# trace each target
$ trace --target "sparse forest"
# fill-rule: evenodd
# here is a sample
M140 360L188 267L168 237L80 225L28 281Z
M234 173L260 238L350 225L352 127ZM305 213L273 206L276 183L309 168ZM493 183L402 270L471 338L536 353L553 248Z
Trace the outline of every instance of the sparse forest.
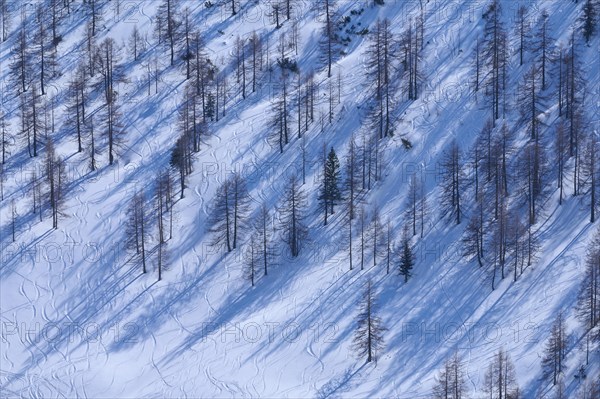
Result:
M597 225L600 208L600 105L600 2L596 0L398 2L382 0L260 1L233 0L132 2L123 0L0 0L0 289L2 293L1 387L10 396L209 396L313 397L354 396L517 399L530 397L595 398L600 390L600 230ZM132 384L122 359L130 360L142 384Z

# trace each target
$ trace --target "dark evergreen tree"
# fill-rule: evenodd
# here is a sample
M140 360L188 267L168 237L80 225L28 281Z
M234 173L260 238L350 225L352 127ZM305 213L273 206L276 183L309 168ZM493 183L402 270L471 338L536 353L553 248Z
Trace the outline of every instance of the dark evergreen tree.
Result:
M340 164L336 154L332 146L328 155L324 165L324 171L319 196L318 198L324 211L324 225L327 225L328 215L334 213L334 207L338 201L341 201L340 178Z
M599 3L595 0L586 0L583 9L583 14L581 18L583 34L585 41L589 44L591 38L595 32L597 27L598 9L598 5Z
M405 233L402 238L400 246L401 247L396 250L398 261L399 274L403 276L405 284L408 280L412 275L412 270L414 267L415 259L408 236L409 235Z

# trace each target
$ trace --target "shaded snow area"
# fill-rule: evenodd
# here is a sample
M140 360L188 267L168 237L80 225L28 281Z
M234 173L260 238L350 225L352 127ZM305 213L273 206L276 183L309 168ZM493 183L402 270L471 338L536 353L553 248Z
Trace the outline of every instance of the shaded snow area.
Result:
M596 0L337 0L84 0L0 0L1 177L0 230L0 397L213 397L600 398L600 238L598 225L600 158L600 3Z

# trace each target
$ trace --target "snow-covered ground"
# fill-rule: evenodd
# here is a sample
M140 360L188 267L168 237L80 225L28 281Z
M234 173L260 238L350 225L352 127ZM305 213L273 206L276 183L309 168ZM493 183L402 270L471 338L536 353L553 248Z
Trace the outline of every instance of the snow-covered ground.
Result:
M99 170L90 174L88 156L77 153L73 134L56 134L58 152L67 158L68 189L65 212L55 231L48 217L41 222L32 214L28 186L33 170L43 171L42 159L29 159L22 141L12 147L0 210L0 397L429 397L437 374L446 359L456 352L464 359L471 396L481 397L485 370L493 354L503 346L514 361L523 398L538 398L554 391L541 377L540 363L551 324L560 309L564 310L572 336L564 379L570 398L580 390L579 380L572 378L586 357L574 308L583 274L585 249L597 226L590 223L587 198L567 196L559 207L557 191L547 197L537 230L542 238L539 258L514 284L509 275L492 292L489 273L460 256L465 222L456 226L440 215L437 197L438 167L443 151L454 137L466 152L490 111L470 90L472 52L483 27L485 1L429 0L425 6L424 88L417 101L404 102L394 137L385 141L383 178L364 197L365 204L379 206L383 221L390 220L399 239L410 175L418 171L424 174L430 209L424 239L414 239L416 263L413 276L406 285L396 272L386 275L383 260L373 267L370 257L365 270L349 269L342 212L337 212L325 228L316 204L323 143L343 155L352 136L360 137L365 125L365 37L356 35L332 71L343 71L342 102L337 105L333 124L314 122L306 134L309 166L305 188L309 195L309 241L297 259L282 253L268 275L259 277L255 288L242 278L242 250L227 254L210 247L206 228L209 206L219 184L235 169L245 176L255 210L262 201L276 208L288 175L301 169L301 143L292 132L292 142L281 155L267 140L272 88L266 81L243 101L238 92L230 100L225 118L211 124L212 133L197 156L184 198L175 203L176 228L168 244L169 260L161 281L157 281L154 261L145 276L124 247L126 208L135 189L150 189L153 176L167 165L178 133L177 118L184 87L181 69L168 67L167 51L154 45L151 21L159 1L123 2L119 17L108 2L97 41L107 36L126 42L135 24L150 37L148 50L137 63L123 50L129 83L119 84L127 133L116 164L108 166L106 150L98 156ZM269 6L264 2L243 0L238 15L232 18L225 6L204 7L203 2L181 2L191 10L193 23L202 27L210 56L221 69L231 60L236 36L257 32L267 38L274 54L279 35L292 29L288 20L277 30L268 16ZM385 331L385 348L375 364L356 358L351 348L359 300L369 277L374 281ZM301 38L297 60L302 71L316 68L323 113L326 109L326 73L319 56L320 23L310 1L293 1ZM518 6L526 5L532 18L542 8L548 9L552 39L567 44L570 28L581 13L581 1L502 1L504 22L511 28ZM381 7L368 0L340 1L341 14L364 8L356 20L369 27L379 18L388 17L396 34L418 13L419 2L388 1ZM72 17L61 25L66 38L59 46L60 62L66 74L50 83L50 96L66 88L76 57L72 51L83 43L84 18ZM11 51L16 39L15 29L0 48L2 106L14 130L19 128L18 101L8 88ZM591 121L598 123L600 68L598 34L581 53L587 72ZM164 67L157 94L146 95L146 63L156 53ZM15 200L20 217L16 242L11 242L11 201ZM513 65L508 83L516 87L525 69ZM597 375L600 361L596 348L587 375ZM410 138L414 148L406 151L399 137ZM62 122L64 105L56 108L57 123ZM506 117L511 125L519 118L516 111Z

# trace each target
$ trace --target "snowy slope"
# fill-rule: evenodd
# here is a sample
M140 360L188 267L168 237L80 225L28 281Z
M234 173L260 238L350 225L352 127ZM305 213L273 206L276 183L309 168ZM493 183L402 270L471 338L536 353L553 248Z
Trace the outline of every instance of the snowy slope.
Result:
M22 143L12 147L0 211L0 308L2 331L0 347L0 397L392 397L409 398L428 397L442 362L456 351L463 358L472 396L482 395L484 372L493 354L503 346L516 364L518 380L525 398L545 397L552 389L541 378L540 361L551 324L559 309L565 310L574 338L582 334L574 310L583 273L585 248L597 226L589 223L588 208L582 197L568 197L559 207L556 191L546 199L538 232L542 238L539 260L514 284L508 276L491 292L489 274L461 257L460 240L465 223L456 227L438 212L438 164L453 137L466 152L490 112L481 99L470 94L471 55L484 23L481 18L486 1L434 0L425 3L425 86L418 100L407 102L395 129L399 134L384 143L385 175L364 198L366 205L379 205L382 220L390 220L399 239L409 180L414 171L423 171L431 210L423 239L414 240L417 257L414 275L406 285L396 273L386 275L382 260L374 267L368 258L366 270L349 270L342 212L336 213L325 228L316 203L320 174L320 155L324 143L343 155L353 134L358 138L365 128L365 38L357 35L333 69L343 71L342 99L333 124L314 123L306 134L309 166L305 188L309 195L309 242L298 259L282 253L269 275L260 277L254 288L242 279L242 251L227 254L210 248L206 225L210 204L217 188L234 169L244 173L255 213L262 201L276 209L287 177L301 168L301 142L295 138L282 154L267 141L272 86L267 81L244 101L239 93L232 97L225 117L211 125L212 132L195 160L185 197L175 204L177 218L174 236L168 243L169 263L158 283L154 262L145 276L124 247L125 210L135 188L151 190L154 174L168 165L171 150L177 138L177 111L184 89L181 69L169 68L166 53L153 45L151 19L159 2L128 3L117 17L109 3L98 41L106 35L125 42L135 24L151 38L145 61L158 54L164 64L158 94L146 95L144 66L125 57L129 83L120 84L127 135L117 163L108 167L106 152L99 154L100 169L90 174L87 157L77 153L73 135L62 131L55 138L59 152L67 158L69 184L65 213L56 230L32 213L27 184L33 170L43 171L42 159L30 159ZM292 28L288 21L277 31L267 16L267 4L244 0L238 16L232 18L226 8L187 1L195 25L202 26L211 58L222 68L231 60L235 37L256 31L267 38L274 53L279 34ZM375 284L385 327L385 349L376 363L366 364L351 351L357 305L369 276ZM308 1L294 2L300 31L299 66L302 71L315 67L321 88L320 108L326 113L326 73L320 61L318 42L321 27ZM532 15L541 8L549 10L552 37L565 43L582 6L571 1L503 1L505 22L510 22L521 4L527 5ZM342 14L364 7L360 22L369 27L379 17L389 17L394 32L400 34L408 20L417 16L419 2L393 2L375 8L370 0L339 2ZM65 75L50 84L60 100L76 59L73 49L82 45L85 19L73 17L64 23L65 40L59 47ZM590 91L596 97L590 106L591 119L597 123L600 74L598 34L583 52ZM8 89L8 70L15 29L0 50L3 109L16 129L18 101ZM586 356L576 338L569 349L565 379L570 396L581 388L573 376ZM20 215L17 242L11 242L10 216L13 199ZM525 69L512 68L509 84L516 86ZM399 136L410 138L412 150L404 150ZM588 375L598 374L598 352ZM64 118L62 105L55 110L59 124ZM518 118L516 111L506 118L512 125Z

